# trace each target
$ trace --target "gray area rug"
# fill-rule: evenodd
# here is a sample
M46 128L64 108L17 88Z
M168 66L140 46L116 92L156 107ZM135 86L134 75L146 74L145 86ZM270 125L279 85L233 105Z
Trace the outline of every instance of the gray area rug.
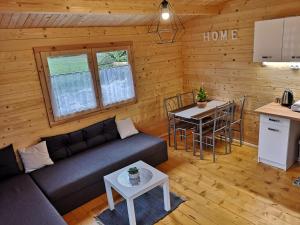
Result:
M171 210L168 213L164 210L163 191L161 187L157 187L141 196L135 199L134 202L136 218L137 225L151 225L157 222L162 219L167 215L177 208L180 204L184 202L184 200L175 194L171 192L170 193ZM127 207L126 202L127 201L123 200L115 205L115 210L111 211L108 209L105 210L98 216L96 218L99 224L108 225L129 225Z

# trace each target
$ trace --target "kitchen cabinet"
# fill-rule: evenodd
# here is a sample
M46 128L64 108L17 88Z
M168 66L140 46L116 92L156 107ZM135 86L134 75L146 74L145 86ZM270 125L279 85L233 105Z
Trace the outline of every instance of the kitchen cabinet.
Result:
M286 18L284 20L284 33L283 37L282 56L282 61L289 62L300 62L300 16L296 17L292 17Z
M282 42L284 30L284 19L277 19L273 20L260 21L256 22L255 23L254 47L254 51L253 60L255 62L280 62L282 59L282 48L283 42Z
M299 150L298 143L300 136L300 113L292 112L291 110L276 103L272 103L255 110L260 113L259 143L258 150L258 162L273 166L281 169L286 170L293 165L298 158Z

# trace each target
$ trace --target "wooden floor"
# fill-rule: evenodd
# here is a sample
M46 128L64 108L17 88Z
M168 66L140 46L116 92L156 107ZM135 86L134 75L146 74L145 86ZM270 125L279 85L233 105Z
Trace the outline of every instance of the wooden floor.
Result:
M245 146L241 147L235 146L233 148L232 154L224 155L224 147L218 146L218 153L217 162L213 164L210 152L205 152L205 160L200 160L199 157L192 156L191 152L169 148L169 160L157 168L166 173L170 176L170 185L171 191L186 198L187 201L181 205L174 211L158 223L162 225L180 224L185 225L196 225L200 224L211 225L217 225L234 224L238 225L247 224L269 224L271 225L300 224L300 188L292 187L292 180L300 175L300 165L296 165L287 172L275 169L271 167L262 165L257 163L257 149ZM97 225L94 217L107 207L106 196L103 195L98 198L64 216L69 225Z

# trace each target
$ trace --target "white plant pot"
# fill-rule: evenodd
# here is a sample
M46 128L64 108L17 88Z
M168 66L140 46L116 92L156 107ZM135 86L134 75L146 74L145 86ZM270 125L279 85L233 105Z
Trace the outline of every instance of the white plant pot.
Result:
M135 186L133 185L138 185L140 181L140 174L138 173L134 174L128 174L129 176L129 180L131 184L131 185Z

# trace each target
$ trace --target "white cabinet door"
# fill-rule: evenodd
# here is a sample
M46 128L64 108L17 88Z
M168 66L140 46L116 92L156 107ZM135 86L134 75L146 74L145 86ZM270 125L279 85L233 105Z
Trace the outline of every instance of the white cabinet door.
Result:
M300 17L289 17L291 18L286 18L284 21L284 29L283 44L283 48L282 57L283 57L282 61L287 62L300 62Z
M281 118L274 117L270 117L261 114L260 119L259 144L259 158L274 164L270 164L272 165L280 164L284 167L286 166L288 150L289 137L290 129L290 121L285 119L281 122ZM266 120L267 117L271 120Z
M254 49L253 62L280 62L282 59L282 41L283 37L284 19L277 19L273 20L259 21L255 23L254 45Z

